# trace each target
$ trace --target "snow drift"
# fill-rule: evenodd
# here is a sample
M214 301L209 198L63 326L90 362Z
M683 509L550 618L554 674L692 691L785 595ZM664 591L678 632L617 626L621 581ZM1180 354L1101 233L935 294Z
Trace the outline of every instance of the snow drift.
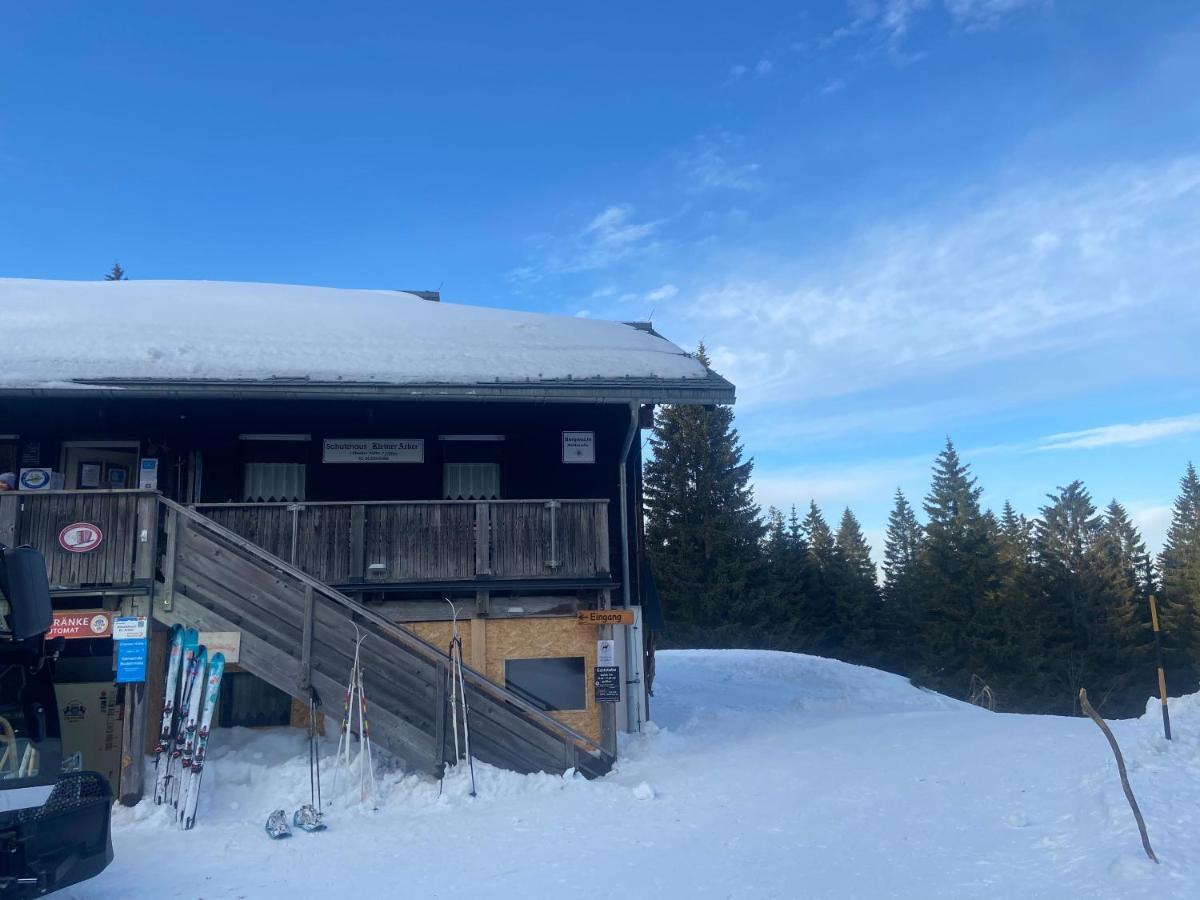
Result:
M652 713L656 724L626 742L617 769L600 781L477 769L479 798L468 798L465 772L450 774L443 796L428 778L384 772L376 810L359 802L357 780L332 790L332 728L323 769L330 831L274 843L263 835L262 822L274 807L294 808L309 798L306 736L296 730L215 732L195 831L182 833L150 802L114 814L115 862L101 877L66 894L77 898L345 896L482 897L956 897L1188 897L1200 895L1200 697L1173 701L1176 741L1163 741L1156 707L1144 719L1114 722L1161 866L1145 860L1106 742L1086 719L995 714L913 687L898 676L809 656L751 651L662 652Z

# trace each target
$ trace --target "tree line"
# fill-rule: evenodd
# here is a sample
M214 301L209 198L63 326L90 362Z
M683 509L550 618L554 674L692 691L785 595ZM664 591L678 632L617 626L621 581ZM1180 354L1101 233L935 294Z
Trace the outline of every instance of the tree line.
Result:
M1110 716L1138 716L1157 689L1148 596L1158 598L1169 684L1173 694L1195 691L1200 673L1200 480L1190 463L1182 478L1165 547L1156 559L1150 554L1124 506L1114 500L1101 510L1079 480L1050 493L1035 519L1017 513L1007 501L999 514L980 506L981 489L950 439L934 461L930 488L918 507L897 489L878 571L856 516L847 508L833 525L818 506L762 514L750 487L750 472L728 407L664 407L658 411L645 473L646 544L667 624L661 643L679 647L747 647L808 652L889 670L910 677L913 683L1008 711L1073 714L1079 687L1086 687L1094 705Z

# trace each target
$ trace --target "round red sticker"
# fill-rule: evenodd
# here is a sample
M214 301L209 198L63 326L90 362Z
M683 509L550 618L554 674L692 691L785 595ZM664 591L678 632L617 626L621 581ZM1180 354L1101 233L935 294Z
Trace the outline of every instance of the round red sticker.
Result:
M103 533L99 527L93 524L82 522L78 522L65 526L59 533L59 542L62 548L70 552L79 553L89 552L99 547L103 540Z

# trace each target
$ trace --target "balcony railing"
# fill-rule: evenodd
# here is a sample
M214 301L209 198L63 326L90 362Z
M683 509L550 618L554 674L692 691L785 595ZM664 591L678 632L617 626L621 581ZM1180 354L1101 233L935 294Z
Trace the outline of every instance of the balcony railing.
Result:
M413 501L195 504L195 510L327 584L411 583L468 580L483 578L523 580L592 578L609 574L608 505L605 500L510 500L502 501Z
M157 534L157 493L150 491L124 490L86 490L78 491L0 492L0 542L12 546L27 544L41 550L46 560L49 583L54 590L147 586L153 578L155 545Z

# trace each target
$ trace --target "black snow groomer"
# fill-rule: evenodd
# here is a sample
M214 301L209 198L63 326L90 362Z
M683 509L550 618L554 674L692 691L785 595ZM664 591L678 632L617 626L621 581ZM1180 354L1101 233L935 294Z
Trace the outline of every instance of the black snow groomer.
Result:
M52 624L51 604L44 560L39 551L28 547L10 548L0 544L0 898L39 897L97 875L113 860L110 832L111 789L104 777L92 772L61 774L62 746L52 669L57 647L44 639Z

